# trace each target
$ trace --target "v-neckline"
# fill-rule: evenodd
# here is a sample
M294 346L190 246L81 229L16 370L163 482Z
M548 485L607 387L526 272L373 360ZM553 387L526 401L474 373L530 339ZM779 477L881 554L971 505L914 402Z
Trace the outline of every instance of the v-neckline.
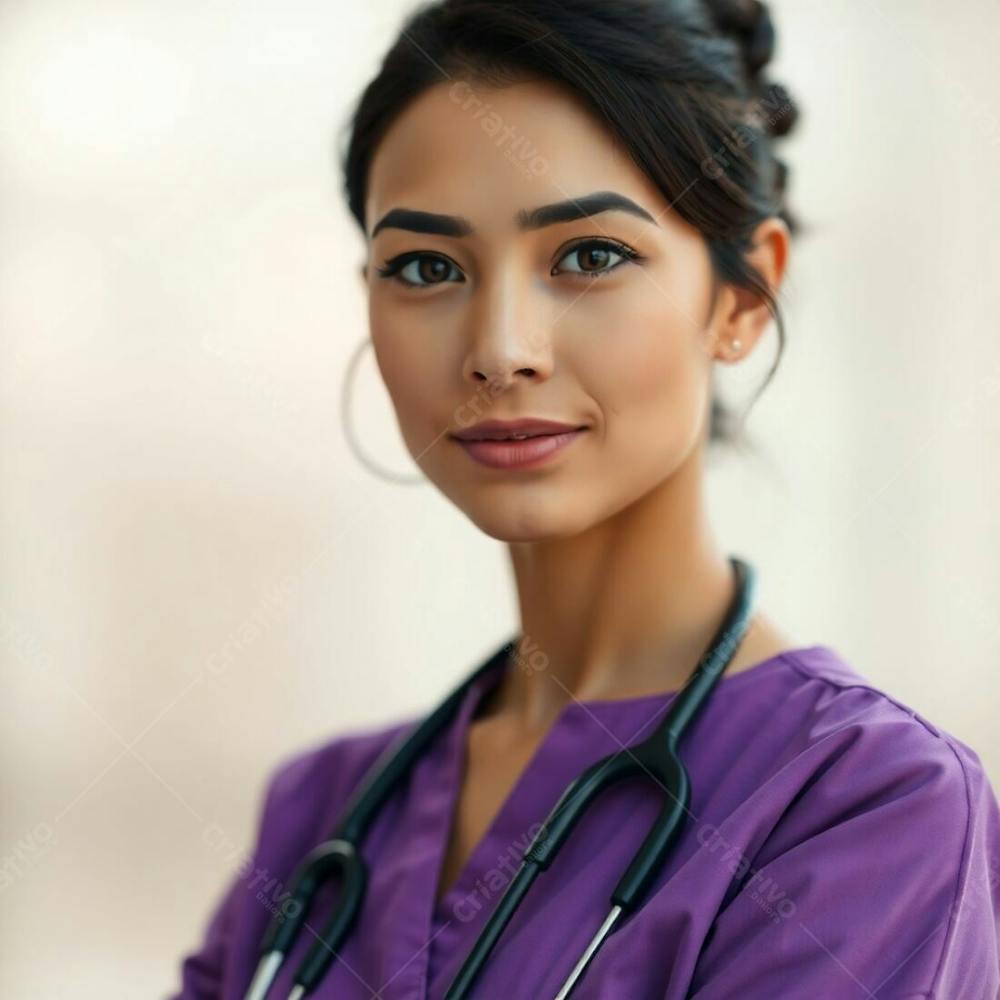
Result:
M449 771L445 779L449 790L438 848L435 854L432 894L432 922L435 927L441 926L459 898L470 893L469 879L481 868L482 856L496 838L497 832L507 826L510 814L523 797L523 790L540 759L546 754L569 716L581 712L594 716L644 704L663 706L677 693L677 689L618 699L597 699L589 701L569 701L563 705L530 756L444 894L438 897L441 871L455 824L459 796L468 761L468 735L471 724L485 700L501 681L509 664L509 658L501 659L470 686L452 732L448 752ZM539 824L545 819L544 815L536 818ZM525 850L531 840L526 837Z
M448 796L442 834L435 857L432 895L434 924L439 925L477 862L480 855L498 827L501 817L516 794L523 779L552 733L552 727L548 730L472 849L443 895L438 896L441 872L454 827L458 819L456 811L468 761L468 735L471 724L485 700L495 689L503 678L509 658L502 658L470 687L459 715L458 723L452 731L448 757L450 766L447 778Z
M657 707L642 726L643 730L659 719L660 712L681 688L616 699L571 700L564 704L538 744L444 894L438 898L441 870L457 817L455 813L468 759L468 734L470 726L484 700L501 681L510 664L510 654L497 657L496 662L471 684L456 715L455 724L450 728L444 749L446 764L445 772L440 779L448 790L430 875L431 930L441 930L458 899L472 892L468 881L481 869L483 856L495 839L498 831L508 825L510 813L523 797L524 787L543 755L548 753L556 736L564 729L568 718L582 715L610 722L617 713L629 712L642 705ZM785 662L788 655L816 651L824 646L793 646L764 658L733 675L724 673L716 683L716 689L731 690ZM516 640L505 644L508 649L516 648ZM546 816L535 817L540 824Z

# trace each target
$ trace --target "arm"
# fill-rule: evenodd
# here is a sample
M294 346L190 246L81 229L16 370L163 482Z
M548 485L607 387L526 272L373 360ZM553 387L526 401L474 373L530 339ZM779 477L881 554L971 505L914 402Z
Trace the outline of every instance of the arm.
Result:
M225 890L206 921L199 946L184 957L180 968L181 988L170 1000L218 1000L231 995L232 979L249 973L256 964L256 950L271 913L259 902L258 893L282 890L275 873L291 865L290 859L305 851L319 834L324 800L337 801L336 784L323 780L323 765L337 762L336 771L344 771L340 750L342 740L336 739L318 750L307 750L281 762L268 777L257 813L256 834L252 854L242 857ZM295 821L286 827L284 819L293 816Z
M260 853L268 818L273 815L274 802L285 773L288 769L287 765L277 769L267 780L262 804L258 808L256 841L252 855L241 860L221 897L215 904L204 926L201 941L197 948L184 956L180 969L181 989L169 1000L221 1000L224 994L226 974L232 963L232 957L241 909L245 907L247 899L253 897L252 881L248 881L255 871L255 859Z
M271 774L259 813L254 853L243 860L207 922L199 949L185 956L181 968L182 990L170 1000L217 1000L232 996L233 983L246 984L256 966L258 945L272 913L258 898L262 891L272 902L289 889L283 883L306 852L330 833L346 799L386 744L414 721L408 718L387 727L349 732L289 758Z
M233 924L238 894L241 890L242 875L238 873L231 878L229 886L209 917L200 946L185 956L180 969L181 985L180 990L170 1000L218 1000L222 995L222 977L225 966L229 939Z
M741 877L737 891L719 913L697 964L690 1000L761 1000L776 997L859 1000L995 1000L1000 983L998 866L1000 862L1000 810L976 754L959 742L930 733L916 720L903 718L860 729L845 752L823 763L797 793Z

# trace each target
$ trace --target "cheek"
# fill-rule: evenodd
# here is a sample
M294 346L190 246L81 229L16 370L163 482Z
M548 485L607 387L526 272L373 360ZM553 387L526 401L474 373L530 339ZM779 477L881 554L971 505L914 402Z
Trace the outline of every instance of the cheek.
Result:
M454 341L439 324L424 321L415 308L382 303L369 305L369 327L373 350L380 374L392 403L400 432L412 454L422 453L444 428L435 422L442 419L441 400L450 398L448 377L449 365L459 363L446 354Z
M668 297L660 288L650 285L651 293L631 297L628 315L605 315L590 328L582 350L577 353L578 375L600 412L604 425L600 462L613 465L617 484L628 495L648 489L673 471L695 444L707 418L710 366L700 346L700 335L693 317L698 306L693 302Z
M627 316L594 316L596 324L586 342L586 356L580 358L581 371L606 423L605 431L608 442L618 447L634 447L636 442L664 442L688 437L700 417L708 374L703 353L699 352L699 333L692 319L697 305L671 296L668 291L647 281L648 289L629 296L630 306Z
M382 378L396 408L400 415L411 410L414 397L419 393L420 379L414 378L412 373L421 371L418 356L424 336L423 330L413 328L414 319L411 314L408 327L402 310L392 302L390 297L373 295L369 302L369 329L373 350Z

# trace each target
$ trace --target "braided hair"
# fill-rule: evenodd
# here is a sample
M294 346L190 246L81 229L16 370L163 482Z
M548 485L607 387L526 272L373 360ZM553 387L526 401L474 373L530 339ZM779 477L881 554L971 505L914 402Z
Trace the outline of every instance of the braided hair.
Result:
M453 78L500 87L526 79L547 80L568 86L608 128L681 217L700 231L706 243L715 281L750 290L764 302L777 323L778 345L775 360L750 405L771 381L785 346L784 322L774 294L748 258L756 225L768 217L780 216L794 236L801 226L784 201L789 170L774 153L774 140L790 132L799 111L784 87L766 80L763 71L775 52L776 31L765 4L757 0L432 0L415 8L384 57L376 75L362 92L350 121L341 157L346 204L362 231L366 234L365 205L369 168L379 142L400 112L427 88ZM743 429L713 393L709 442L737 442Z

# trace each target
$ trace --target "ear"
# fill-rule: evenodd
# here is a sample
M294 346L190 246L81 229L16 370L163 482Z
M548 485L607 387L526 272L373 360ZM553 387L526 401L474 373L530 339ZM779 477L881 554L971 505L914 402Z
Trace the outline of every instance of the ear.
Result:
M722 291L716 328L718 336L713 352L713 357L729 362L737 362L752 351L773 318L763 299L753 291L727 284ZM790 235L787 225L776 215L761 222L753 233L753 246L747 258L756 268L776 298L785 273L789 253ZM740 345L735 348L731 345L735 340Z

